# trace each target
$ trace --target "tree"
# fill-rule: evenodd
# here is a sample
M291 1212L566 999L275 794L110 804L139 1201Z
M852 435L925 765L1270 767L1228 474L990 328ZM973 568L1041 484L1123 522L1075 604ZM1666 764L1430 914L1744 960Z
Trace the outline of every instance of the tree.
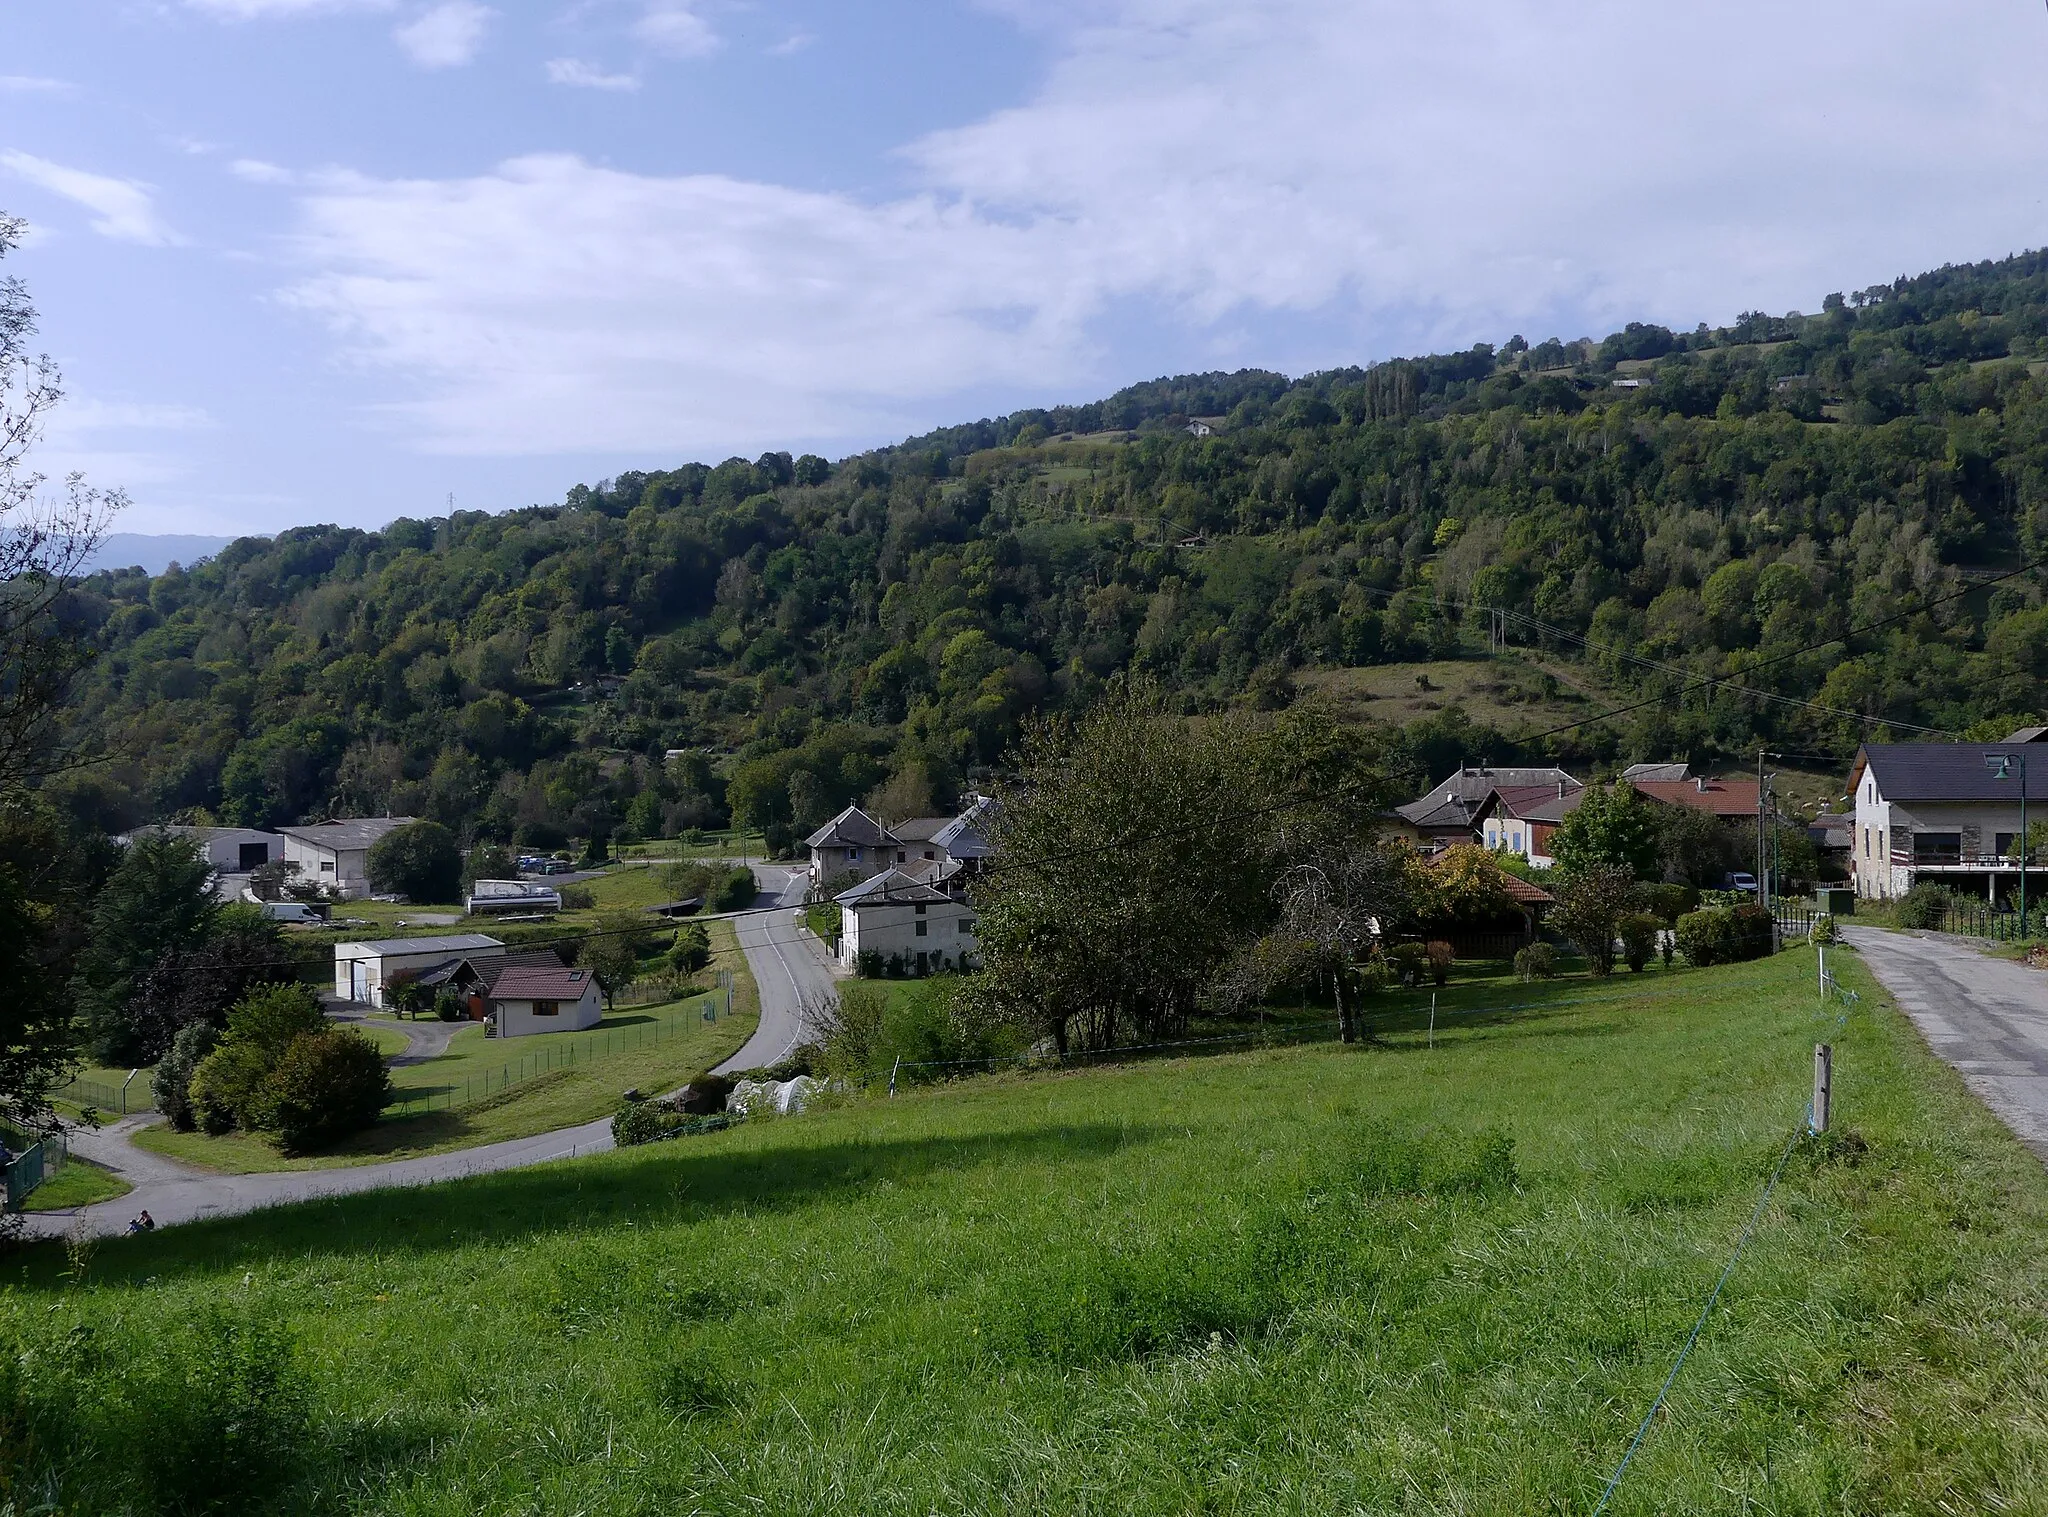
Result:
M893 772L887 780L868 793L864 808L886 826L892 826L911 819L935 815L937 805L930 773L922 760L912 759Z
M1514 915L1517 909L1507 883L1508 876L1493 854L1477 844L1454 844L1418 871L1415 905L1417 919L1429 924L1492 924Z
M1743 857L1737 837L1728 824L1710 812L1683 804L1658 808L1660 849L1665 876L1700 888L1718 888Z
M176 1131L192 1131L197 1124L190 1096L190 1085L195 1069L218 1045L221 1035L218 1029L204 1022L196 1022L180 1029L171 1046L158 1065L152 1079L152 1091L157 1109Z
M250 905L234 904L220 910L198 944L166 950L134 985L125 1016L135 1042L135 1058L146 1063L163 1056L181 1029L194 1023L224 1028L230 1008L258 986L294 980L295 968L281 928Z
M470 850L464 861L461 876L461 885L464 892L468 891L478 879L510 880L518 878L518 861L508 849L494 844L479 844Z
M1293 798L1277 796L1259 757L1257 718L1239 710L1192 723L1167 712L1155 691L1117 681L1086 713L1028 723L1017 760L1018 778L989 824L995 857L974 892L985 969L968 991L974 1015L1051 1037L1058 1046L1107 1047L1125 1035L1170 1036L1181 1030L1208 987L1248 942L1264 934L1279 914L1273 888L1284 864L1281 843Z
M134 993L138 983L162 958L196 946L210 934L221 908L211 888L213 869L190 839L157 829L137 835L94 903L88 939L71 986L95 1056L105 1064L145 1063L160 1055L169 1035L160 1028L142 1026L134 1020Z
M368 876L375 890L401 894L418 903L447 902L459 898L464 865L455 838L448 828L435 821L419 821L394 829L371 846L367 859Z
M1553 925L1582 952L1593 975L1604 977L1613 970L1615 940L1624 916L1631 915L1635 902L1635 875L1625 864L1593 863L1576 869L1557 882L1554 892L1558 905L1551 918Z
M596 976L609 1008L616 993L637 978L640 958L651 932L645 917L633 911L612 911L600 916L594 934L578 943L578 962Z
M1579 805L1565 817L1553 837L1552 852L1562 870L1570 874L1605 864L1627 868L1632 878L1656 879L1660 874L1660 819L1648 801L1623 780L1606 787L1588 787Z
M707 966L710 960L711 951L707 932L701 924L689 923L677 929L669 954L670 967L678 974L685 975L693 974Z

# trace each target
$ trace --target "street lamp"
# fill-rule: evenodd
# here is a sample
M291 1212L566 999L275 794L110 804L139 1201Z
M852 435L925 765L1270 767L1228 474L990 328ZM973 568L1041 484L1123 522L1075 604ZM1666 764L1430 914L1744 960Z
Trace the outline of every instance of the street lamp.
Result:
M2020 794L2019 847L2019 890L2020 930L2023 938L2027 931L2027 856L2028 852L2026 754L2022 752L2015 754L1987 754L1985 760L1987 768L1995 779L2004 780L2012 777L2013 767L2017 766Z

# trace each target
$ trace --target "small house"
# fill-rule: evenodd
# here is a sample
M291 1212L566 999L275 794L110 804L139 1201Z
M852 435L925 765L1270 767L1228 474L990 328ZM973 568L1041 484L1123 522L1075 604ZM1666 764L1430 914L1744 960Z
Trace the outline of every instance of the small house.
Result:
M340 943L334 945L334 993L339 999L382 1007L385 1003L384 987L403 970L421 974L463 957L472 960L505 953L505 945L498 939L480 934L455 934L401 939Z
M504 1038L582 1030L598 1025L602 1015L600 988L593 972L584 968L521 965L498 974L491 984L486 998L497 1037Z

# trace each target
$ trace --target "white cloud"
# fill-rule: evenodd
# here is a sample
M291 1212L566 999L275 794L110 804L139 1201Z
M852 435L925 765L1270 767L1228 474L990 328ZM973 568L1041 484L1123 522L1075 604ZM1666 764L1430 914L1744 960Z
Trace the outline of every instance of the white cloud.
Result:
M425 68L463 67L473 59L496 12L474 0L445 0L411 22L396 29L393 36L415 65Z
M290 170L264 160L244 158L232 161L229 167L231 173L246 182L267 185L276 185L293 183L297 177Z
M632 31L640 41L661 52L677 58L699 58L715 52L721 44L718 34L690 0L646 0L643 12Z
M815 33L799 31L768 48L767 52L772 56L790 56L805 50L816 43L818 39Z
M150 190L141 184L68 167L22 152L8 151L0 154L0 166L38 187L79 204L95 214L92 229L109 238L158 246L182 241L157 218Z
M47 77L12 75L0 75L0 93L23 94L67 95L75 92L76 86L67 81Z
M578 59L564 57L549 60L546 65L548 79L554 83L569 86L619 92L638 91L642 81L634 74L605 72L601 67Z
M1740 1L1683 11L1613 0L1444 8L1368 0L1071 0L1033 6L1058 60L1034 99L905 149L923 191L882 203L725 178L623 173L568 156L531 156L461 181L329 179L306 198L303 252L314 266L295 297L333 322L358 360L403 374L420 397L401 408L432 448L479 453L743 446L782 437L867 437L946 416L964 392L1085 394L1123 377L1102 364L1110 334L1135 318L1154 336L1129 373L1211 361L1219 351L1295 369L1505 336L1598 333L1622 319L1724 319L1745 308L1813 308L1826 290L2042 242L2037 188L2048 171L2048 101L2030 71L2039 17L1983 11L1968 25L1911 0ZM1791 88L1753 67L1757 56L1830 58Z

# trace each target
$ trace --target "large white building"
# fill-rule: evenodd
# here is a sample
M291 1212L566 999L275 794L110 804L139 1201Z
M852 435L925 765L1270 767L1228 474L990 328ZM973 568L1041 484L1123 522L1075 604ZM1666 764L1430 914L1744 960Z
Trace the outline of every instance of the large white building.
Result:
M426 972L463 959L474 960L503 955L506 947L501 940L481 934L452 934L402 939L339 943L334 946L334 994L344 1000L379 1006L385 1005L385 986L400 971Z
M301 881L333 888L346 897L357 898L371 894L366 857L375 843L394 830L411 824L417 819L409 817L332 820L323 823L280 828L283 861Z
M950 970L967 970L979 966L979 952L973 908L966 902L932 885L921 883L900 869L890 868L835 897L841 911L840 964L850 969L858 967L862 954L875 954L886 972L919 976Z
M1850 778L1855 807L1850 859L1857 895L1867 898L1890 898L1906 894L1917 882L1932 881L1999 903L2017 894L2023 782L2028 826L2048 821L2048 745L2017 733L2014 740L1995 744L1927 743L1864 746L1857 755ZM2029 895L2048 899L2048 877L2038 856L2029 869Z

